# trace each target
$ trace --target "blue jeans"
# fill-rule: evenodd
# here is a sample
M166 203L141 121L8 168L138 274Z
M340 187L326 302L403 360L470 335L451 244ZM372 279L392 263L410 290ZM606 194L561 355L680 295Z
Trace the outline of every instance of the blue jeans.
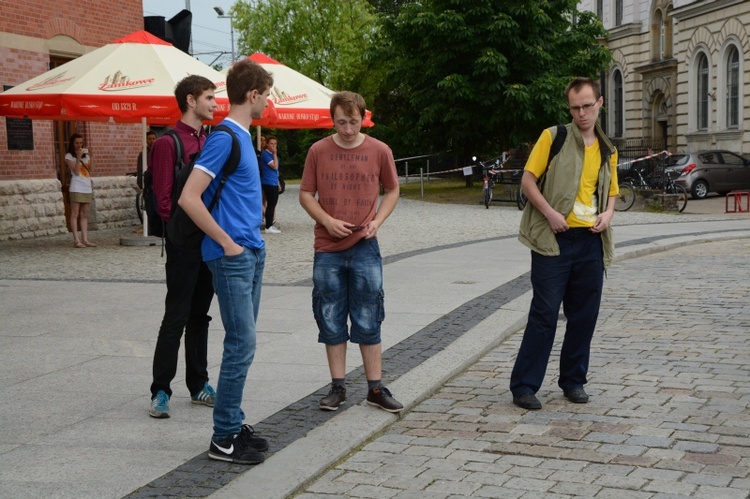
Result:
M214 288L219 302L220 312L225 331L224 347L213 414L214 420L213 440L221 440L240 432L245 415L241 407L246 378L256 350L256 325L261 295L261 289L265 258L265 249L254 249L246 247L240 255L224 257L206 262L212 274Z
M510 388L514 397L537 392L542 385L555 336L561 303L567 320L566 329L560 356L560 374L558 384L565 392L586 384L590 353L590 346L597 320L603 287L603 254L601 236L586 229L575 228L559 234L556 238L560 248L560 256L544 256L532 251L531 279L533 294L527 325L511 376Z
M314 257L313 280L313 313L319 329L318 341L327 345L336 345L349 341L365 345L373 345L381 343L381 324L385 317L382 265L382 260L377 239L363 239L352 247L338 252L317 252ZM351 318L351 337L347 322L347 318Z

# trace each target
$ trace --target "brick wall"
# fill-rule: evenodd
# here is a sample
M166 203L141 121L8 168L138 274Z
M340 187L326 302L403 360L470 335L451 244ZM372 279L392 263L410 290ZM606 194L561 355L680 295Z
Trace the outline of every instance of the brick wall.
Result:
M112 11L112 3L83 0L61 0L55 1L27 0L23 2L3 2L3 14L0 18L0 34L13 34L7 38L18 42L0 46L0 91L3 85L14 86L49 70L50 54L38 51L46 41L62 35L69 37L88 50L104 45L131 32L143 29L142 4L141 0L121 0L116 3L116 16ZM93 160L93 176L116 176L135 170L136 158L141 145L141 126L76 122L73 126L74 131L83 134ZM8 151L6 119L0 117L0 180L52 179L59 178L56 165L61 162L54 147L54 122L45 120L33 121L34 149L30 151Z
M65 34L90 47L98 47L132 32L143 28L142 0L119 0L115 2L92 0L25 0L21 2L3 1L0 19L0 31L34 38L47 39L59 34Z
M48 70L52 52L54 57L73 58L143 28L142 0L120 0L116 2L104 2L93 0L26 0L17 3L3 0L0 18L0 91L3 85L15 86ZM38 236L66 230L64 213L57 165L62 162L55 147L55 131L59 122L36 120L32 122L34 150L25 151L8 150L6 119L0 117L0 221L0 239ZM136 168L136 158L141 145L141 126L110 123L76 122L70 124L72 131L83 134L92 159L92 172L97 188L97 221L100 228L132 224L136 220L133 199L135 194L130 185L135 179L122 176Z

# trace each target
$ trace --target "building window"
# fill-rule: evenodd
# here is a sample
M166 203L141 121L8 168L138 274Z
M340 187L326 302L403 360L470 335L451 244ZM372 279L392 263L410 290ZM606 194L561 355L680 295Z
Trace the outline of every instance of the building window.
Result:
M702 53L698 56L697 67L697 110L696 114L697 118L697 128L701 130L708 129L709 79L709 74L708 61L706 55Z
M666 50L666 21L662 16L660 24L659 45L659 59L662 60L665 58Z
M621 26L623 23L623 0L615 0L615 26Z
M597 17L601 20L603 20L603 0L597 0L596 3L596 13Z
M617 70L614 72L613 99L614 137L623 137L624 106L624 98L623 79L621 71Z
M729 51L727 59L726 78L726 124L727 128L736 128L739 124L739 52L736 47L732 47Z

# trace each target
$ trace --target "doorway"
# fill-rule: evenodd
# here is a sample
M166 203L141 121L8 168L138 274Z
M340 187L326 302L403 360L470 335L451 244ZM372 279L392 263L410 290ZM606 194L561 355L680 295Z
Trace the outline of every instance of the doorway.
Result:
M75 123L70 121L54 121L53 129L54 135L54 148L53 152L57 178L61 182L61 186L67 230L71 232L70 217L70 207L69 194L70 174L65 162L65 156L67 152L69 139L72 134L76 132L75 127ZM49 70L53 69L71 60L57 56L50 56Z

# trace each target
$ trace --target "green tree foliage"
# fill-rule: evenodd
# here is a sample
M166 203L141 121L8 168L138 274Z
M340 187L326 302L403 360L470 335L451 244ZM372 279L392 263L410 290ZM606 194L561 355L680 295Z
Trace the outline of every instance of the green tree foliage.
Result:
M571 121L564 95L565 84L574 76L598 77L610 60L610 53L595 40L606 34L599 20L590 13L577 13L575 0L426 0L401 4L398 16L384 16L382 29L376 45L378 61L388 61L390 70L376 102L379 122L386 123L385 138L398 153L410 154L449 150L460 156L481 155L486 157L523 142L535 140L544 127Z
M351 90L361 93L368 101L372 100L382 78L369 68L366 56L373 43L379 24L378 17L373 8L366 0L238 0L232 9L235 29L239 35L239 52L249 55L259 51L300 72L333 90ZM288 178L300 176L307 151L316 140L330 134L330 130L265 130L261 133L276 135L279 139L279 149L282 174Z
M377 17L369 3L364 0L263 0L239 0L233 7L234 25L238 32L240 52L248 54L260 51L334 90L352 90L362 93L374 91L373 79L368 79L367 65L363 55L371 45L378 26Z

